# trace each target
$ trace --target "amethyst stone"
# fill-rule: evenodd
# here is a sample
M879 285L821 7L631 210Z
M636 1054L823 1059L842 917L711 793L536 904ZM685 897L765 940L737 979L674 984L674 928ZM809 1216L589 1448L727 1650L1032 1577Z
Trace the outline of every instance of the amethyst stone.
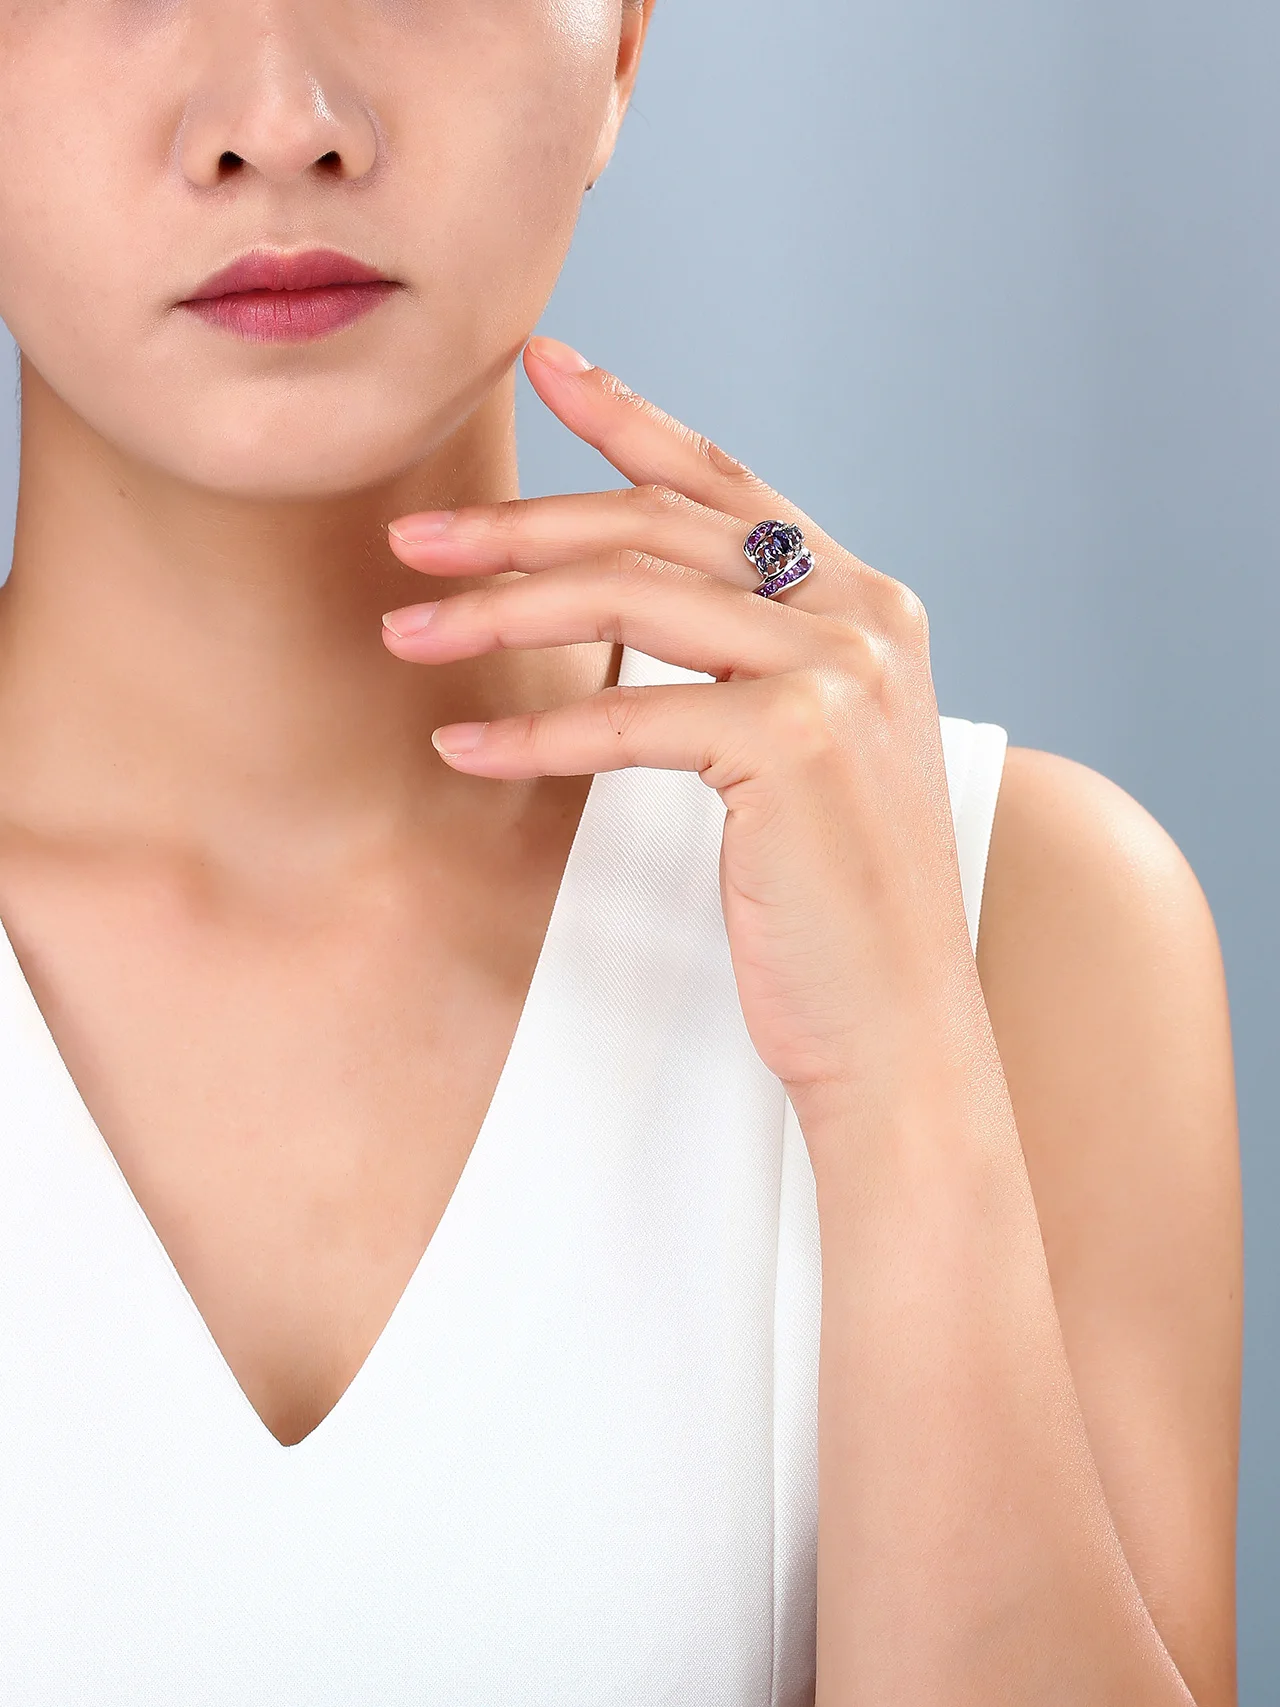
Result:
M814 566L810 552L806 548L801 550L800 555L777 572L765 578L753 591L765 597L772 597L786 588L797 583L810 573Z
M744 544L744 552L757 568L762 577L773 575L799 555L803 549L803 534L798 526L773 519L760 523L752 530Z

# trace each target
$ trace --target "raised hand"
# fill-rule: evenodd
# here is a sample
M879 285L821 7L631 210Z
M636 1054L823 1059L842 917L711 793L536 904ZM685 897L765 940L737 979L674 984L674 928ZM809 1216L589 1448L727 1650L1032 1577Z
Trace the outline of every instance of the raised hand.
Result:
M744 1016L757 1051L796 1101L820 1087L874 1083L877 1051L923 1035L977 988L959 881L923 606L904 585L868 567L734 458L554 340L530 340L525 371L546 405L634 484L626 489L531 499L400 518L390 526L391 547L403 563L434 576L507 577L385 616L384 641L404 659L440 663L503 648L611 640L716 679L709 683L614 687L560 709L438 729L432 739L452 766L500 778L595 772L633 765L696 770L727 806L721 865L724 913ZM799 526L815 563L811 574L772 597L756 596L762 577L742 549L758 523L771 519Z
M1222 1048L1204 1072L1200 1024L1151 1017L1205 1011L1163 1003L1169 965L1203 978L1199 894L1167 885L1165 853L1134 856L1146 833L1105 804L1025 789L1008 833L1033 896L1034 940L996 955L1052 1229L1077 1365L1071 1368L1019 1129L966 928L924 613L913 593L859 561L748 469L561 345L533 340L525 367L542 400L631 480L634 488L465 509L424 539L426 517L402 517L391 540L399 559L434 576L503 577L387 616L386 645L406 660L449 661L500 648L616 641L714 680L616 687L553 710L436 730L436 746L456 768L507 779L640 765L693 770L725 800L721 895L742 1009L757 1051L787 1088L816 1178L822 1268L818 1435L816 1707L894 1699L932 1707L1000 1701L1192 1706L1164 1636L1229 1700L1231 1486L1226 1476L1233 1364L1206 1331L1179 1350L1182 1327L1213 1293L1229 1333L1231 1257L1222 1182L1205 1194L1205 1130L1229 1156ZM814 569L770 598L742 546L764 520L801 528ZM1219 1252L1215 1270L1190 1268L1163 1225L1171 1205L1194 1250ZM1194 1523L1173 1539L1162 1517L1171 1476ZM1214 1600L1199 1583L1205 1538L1216 1550ZM1154 1592L1149 1610L1123 1547L1121 1529ZM1216 1387L1198 1412L1187 1401L1205 1369ZM1010 990L1028 1007L1026 1025L1010 1022ZM1104 1041L1094 1007L1113 1017Z

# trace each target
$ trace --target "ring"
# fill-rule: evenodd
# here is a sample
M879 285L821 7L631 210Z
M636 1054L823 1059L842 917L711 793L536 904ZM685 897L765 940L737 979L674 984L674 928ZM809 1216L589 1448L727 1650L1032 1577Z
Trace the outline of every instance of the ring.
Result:
M774 518L760 523L751 531L743 546L744 553L757 569L762 583L752 591L770 599L801 580L810 573L814 566L812 555L804 543L802 529Z

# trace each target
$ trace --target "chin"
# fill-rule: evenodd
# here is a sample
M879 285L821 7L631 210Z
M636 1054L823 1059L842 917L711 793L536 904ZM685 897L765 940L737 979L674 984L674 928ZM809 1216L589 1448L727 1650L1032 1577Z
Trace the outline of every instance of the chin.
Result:
M181 393L167 399L150 395L145 416L132 411L92 421L99 433L135 462L185 484L248 501L324 500L378 487L399 478L431 457L456 427L462 411L456 404L424 405L422 392L401 385L388 392L347 382L322 386L316 398L301 396L299 386L260 389L237 384L234 396Z

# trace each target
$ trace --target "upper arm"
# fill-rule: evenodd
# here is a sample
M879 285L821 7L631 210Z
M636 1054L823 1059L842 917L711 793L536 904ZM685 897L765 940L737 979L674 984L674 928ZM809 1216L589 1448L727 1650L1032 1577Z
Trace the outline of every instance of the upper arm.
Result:
M1232 1707L1235 1702L1235 1538L1243 1288L1240 1181L1228 1008L1218 940L1206 900L1187 862L1161 826L1123 791L1088 768L1046 753L1010 747L992 833L979 934L978 966L1032 1185L1058 1312L1087 1431L1119 1537L1145 1604L1199 1707Z

